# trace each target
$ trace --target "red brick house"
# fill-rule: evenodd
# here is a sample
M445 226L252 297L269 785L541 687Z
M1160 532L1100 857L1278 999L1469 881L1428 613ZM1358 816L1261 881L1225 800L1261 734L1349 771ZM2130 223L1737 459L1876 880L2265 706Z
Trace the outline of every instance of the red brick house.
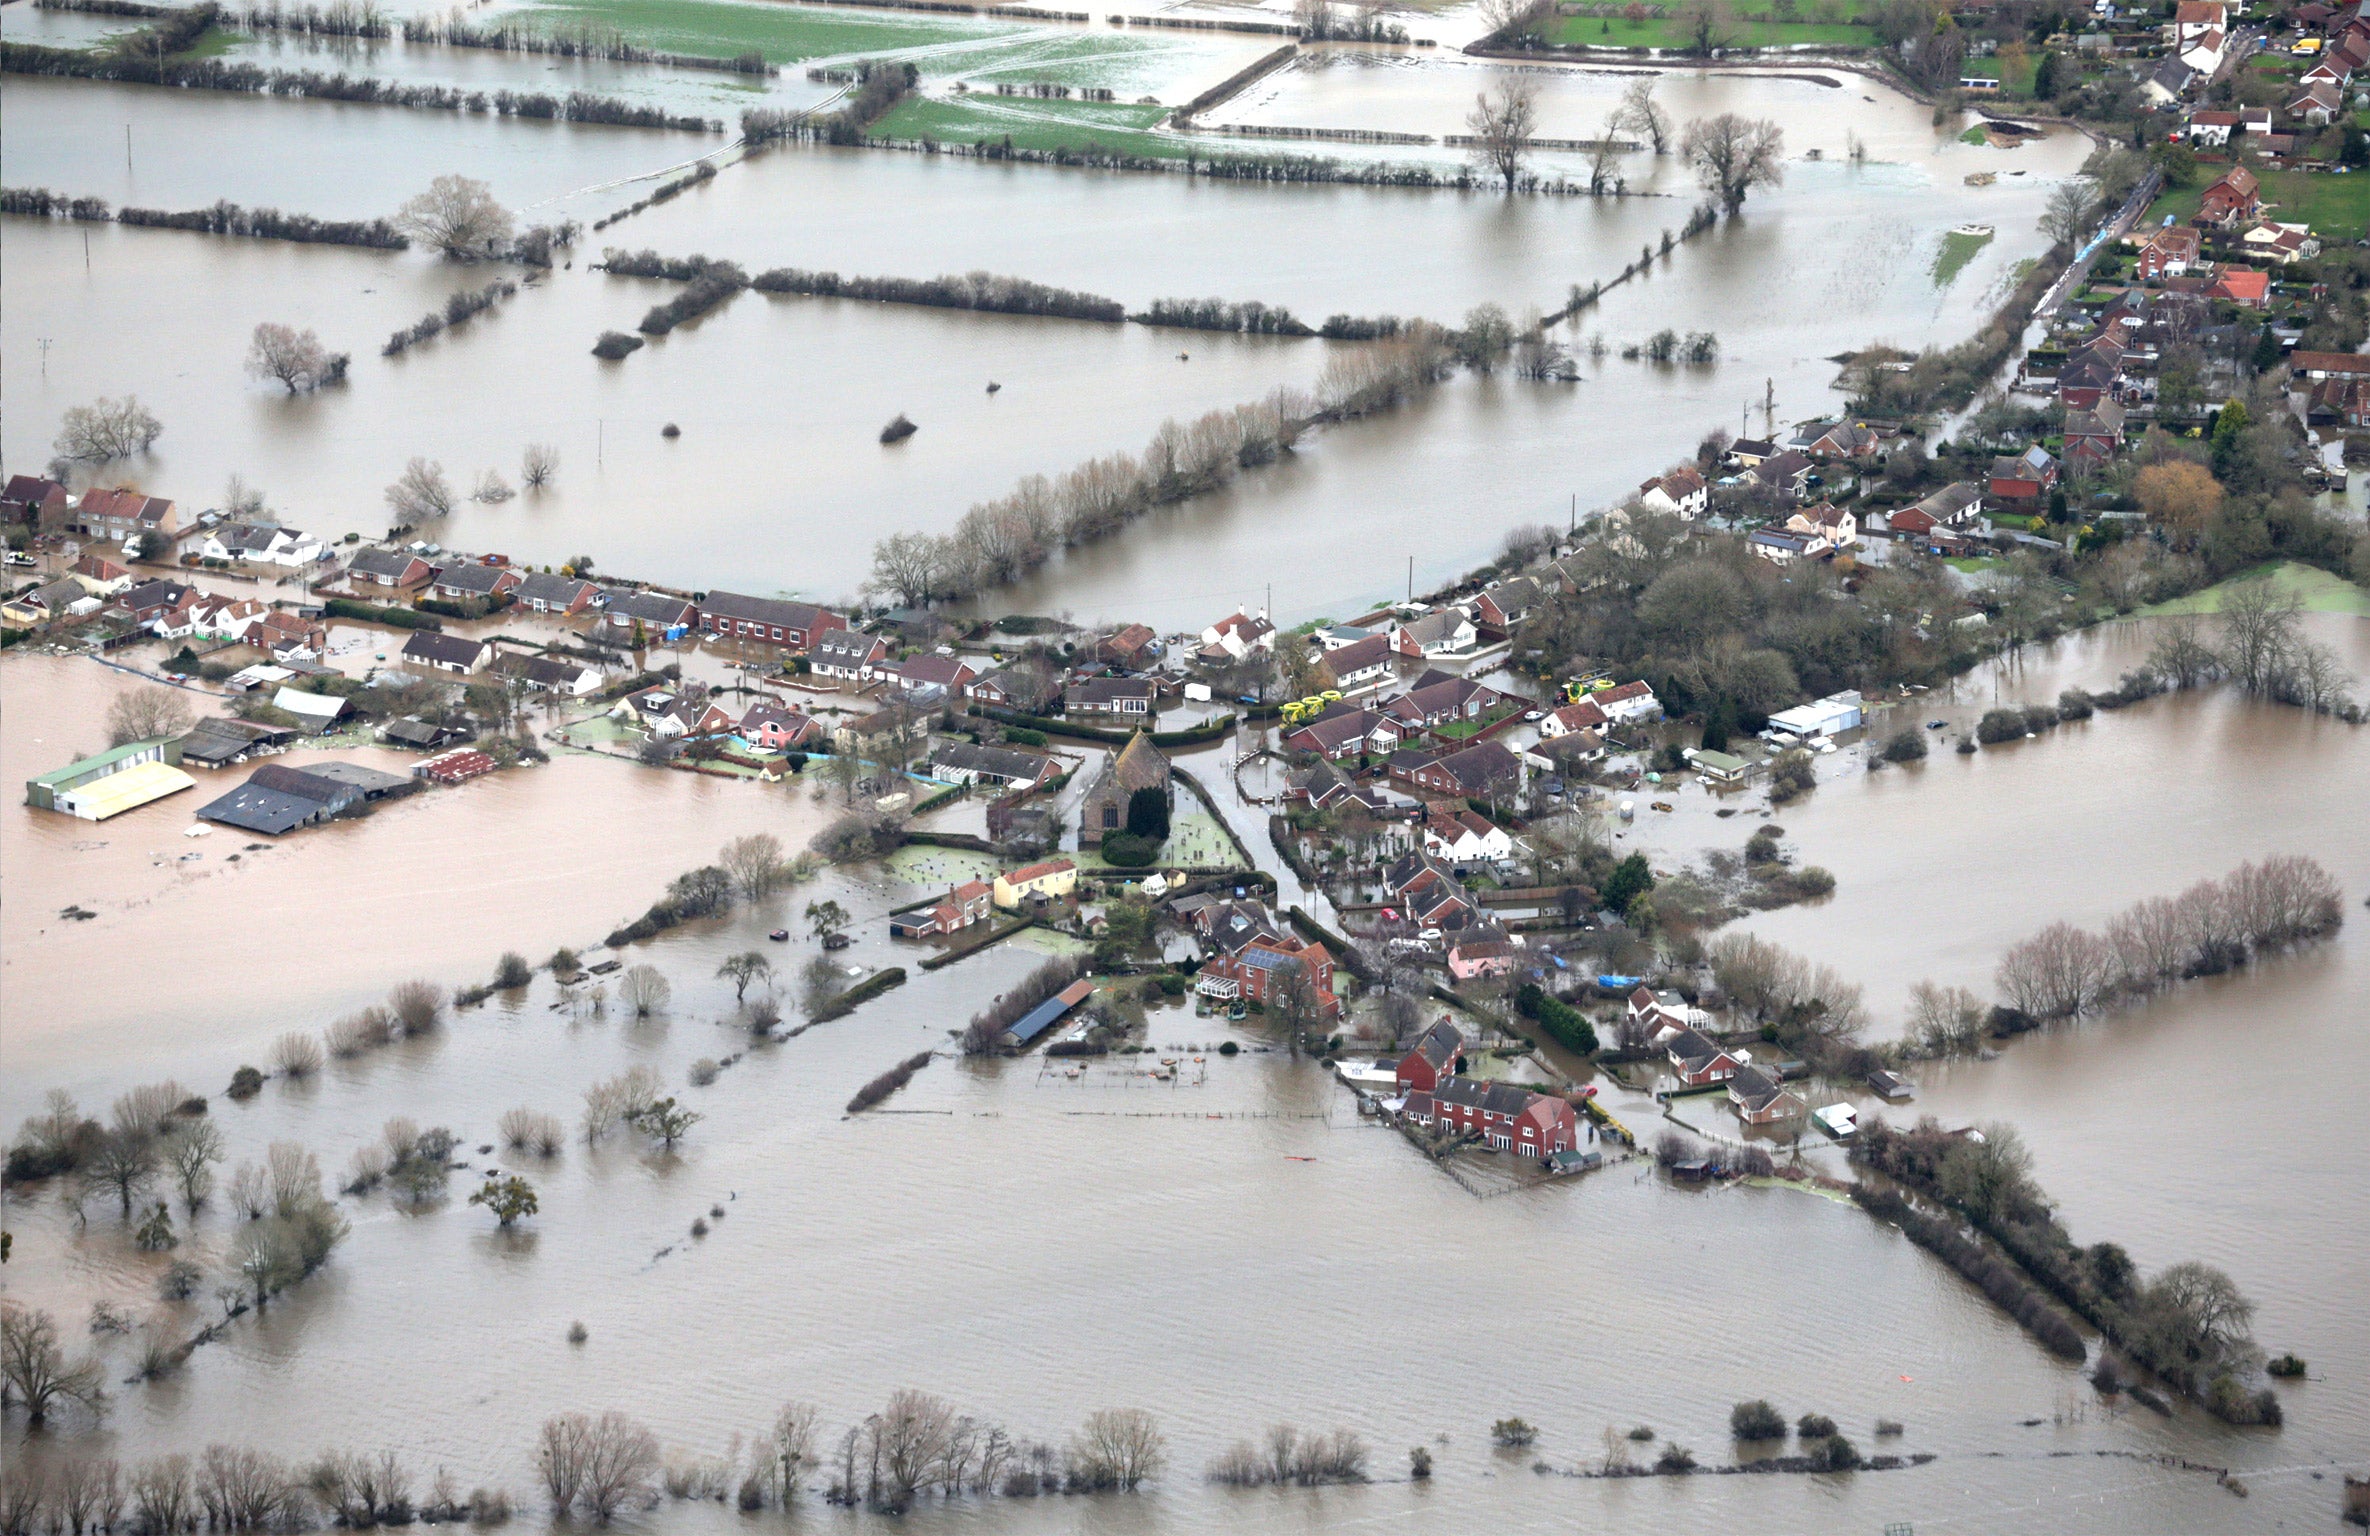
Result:
M1693 1028L1678 1030L1665 1044L1671 1069L1682 1083L1692 1087L1727 1081L1747 1064Z
M2262 309L2268 305L2269 273L2253 268L2229 268L2222 272L2206 291L2208 297L2227 300L2243 307Z
M953 933L988 918L992 910L993 887L986 881L974 880L953 886L948 895L929 907L892 917L891 932L894 937L917 938Z
M1444 1016L1424 1034L1398 1064L1395 1075L1399 1092L1432 1092L1455 1075L1464 1045L1461 1032Z
M2242 165L2231 169L2204 191L2197 220L2223 227L2253 220L2259 214L2261 203L2259 185L2253 173Z
M720 591L710 593L699 603L698 627L705 632L804 652L824 634L849 627L844 618L813 604L767 599Z
M1785 1087L1774 1074L1754 1066L1743 1066L1728 1079L1728 1097L1740 1120L1749 1125L1775 1124L1798 1118L1807 1112L1806 1102Z
M1485 1083L1463 1078L1451 1078L1434 1090L1410 1094L1402 1112L1422 1123L1436 1125L1461 1134L1476 1134L1490 1147L1542 1159L1555 1152L1575 1149L1579 1138L1577 1119L1570 1103L1505 1083Z
M33 476L16 475L9 477L4 491L0 491L0 521L28 524L37 531L54 531L65 525L71 502L67 488L57 481Z
M2200 262L2201 234L2194 226L2174 225L2159 229L2142 247L2135 261L2135 271L2141 279L2151 281L2165 277L2183 275Z
M1327 1018L1340 1018L1343 1006L1331 987L1333 968L1329 953L1320 945L1283 939L1260 938L1232 954L1222 953L1204 962L1195 987L1203 995L1222 1000L1243 999L1264 1004L1280 990L1285 977L1305 973L1313 983L1320 1012Z
M1993 501L2013 504L2013 509L2029 511L2055 487L2059 472L2058 462L2044 449L2035 444L2019 456L1995 458L1989 472L1989 496Z
M408 590L426 585L436 575L436 567L409 551L371 547L358 550L348 565L346 575L349 586Z

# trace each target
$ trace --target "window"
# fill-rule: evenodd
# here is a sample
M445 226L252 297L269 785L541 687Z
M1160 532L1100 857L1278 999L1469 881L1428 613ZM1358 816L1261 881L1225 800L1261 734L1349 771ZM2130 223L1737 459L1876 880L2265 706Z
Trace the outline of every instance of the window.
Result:
M1106 829L1115 828L1119 825L1118 810L1115 805L1106 805L1103 809L1103 825Z

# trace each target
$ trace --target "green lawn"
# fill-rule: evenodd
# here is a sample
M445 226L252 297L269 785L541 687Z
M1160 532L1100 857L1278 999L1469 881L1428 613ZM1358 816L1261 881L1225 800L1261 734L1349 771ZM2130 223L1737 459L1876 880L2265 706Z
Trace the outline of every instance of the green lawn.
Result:
M2274 585L2297 596L2307 611L2370 617L2370 591L2318 568L2285 561L2256 569L2235 580L2269 571ZM2170 602L2141 610L2143 616L2218 613L2227 581Z
M1932 284L1937 288L1946 288L1973 258L1992 240L1992 236L1951 232L1945 234L1941 248L1937 252L1931 272Z
M2205 174L2207 168L2201 167L2196 183L2190 187L2167 190L2151 205L2140 221L2141 227L2153 228L2162 224L2168 217L2176 223L2185 222L2196 214L2200 206L2204 189L2216 177Z
M2262 193L2268 214L2287 222L2306 222L2325 240L2358 241L2370 230L2370 173L2358 171L2342 175L2296 171L2268 171L2262 174Z
M1679 50L1693 45L1686 25L1676 17L1634 21L1618 16L1607 18L1576 16L1558 18L1548 31L1552 45L1610 48L1653 48ZM1877 41L1874 28L1849 22L1739 22L1729 46L1761 48L1808 44L1854 47L1873 47Z
M547 0L515 15L526 24L553 28L591 24L615 27L629 42L657 50L726 58L755 47L776 65L824 57L890 54L904 50L1028 35L1033 29L992 21L711 0Z
M1148 131L1166 116L1166 107L1013 97L976 93L956 98L910 98L871 129L874 136L895 139L932 138L947 143L977 143L1010 138L1015 147L1040 151L1089 149L1150 157L1183 158L1192 144Z
M2002 80L2000 95L2006 98L2030 99L2038 69L2038 56L2029 54L2014 73L2004 73L2004 62L1997 56L1967 60L1962 66L1961 73L1963 77ZM1973 97L1973 101L1979 103L1982 97Z

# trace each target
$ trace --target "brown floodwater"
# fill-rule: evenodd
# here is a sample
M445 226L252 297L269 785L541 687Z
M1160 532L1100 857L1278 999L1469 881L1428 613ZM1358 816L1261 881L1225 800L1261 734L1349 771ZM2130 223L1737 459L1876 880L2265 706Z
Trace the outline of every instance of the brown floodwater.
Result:
M1216 1055L1225 1025L1158 1009L1148 1038L1187 1069L1173 1085L1106 1059L1074 1079L1042 1060L933 1064L881 1112L844 1119L844 1097L888 1063L936 1041L1036 960L1022 940L913 981L847 1019L752 1053L707 1088L683 1088L691 1062L743 1049L719 960L754 944L789 970L808 950L758 938L827 891L864 916L851 966L912 961L878 916L915 887L858 870L635 949L673 979L671 1006L647 1022L558 1011L546 978L415 1042L217 1111L237 1159L294 1137L334 1173L390 1114L453 1127L469 1150L450 1199L412 1210L377 1195L342 1202L356 1232L326 1271L153 1387L125 1387L98 1443L130 1456L240 1436L301 1456L326 1445L400 1445L415 1464L530 1492L532 1429L549 1412L625 1406L682 1453L714 1453L799 1396L844 1426L899 1384L933 1389L1019 1433L1058 1441L1092 1407L1136 1402L1163 1416L1174 1465L1141 1500L964 1505L915 1517L928 1528L1299 1531L1484 1519L1550 1527L1824 1531L1908 1520L1984 1530L2274 1530L2328 1519L2336 1476L2370 1447L2370 1345L2358 1314L2364 1215L2341 1157L2366 1086L2362 923L2331 945L1924 1078L1927 1109L2018 1123L2079 1238L2120 1240L2149 1266L2195 1255L2226 1266L2261 1306L2259 1337L2314 1361L2279 1435L2230 1431L2193 1415L2112 1414L1962 1281L1846 1205L1782 1189L1679 1192L1627 1165L1566 1185L1514 1190L1488 1160L1456 1183L1365 1122L1318 1069L1271 1054ZM415 972L464 980L521 937L473 899L529 850L551 861L576 941L733 831L808 813L775 791L576 759L426 798L260 857L309 861L303 886L262 905L164 893L67 934L73 954L9 929L4 1112L21 1115L59 1081L91 1103L165 1073L209 1091L272 1038ZM1870 984L1889 1025L1893 988L1920 974L1981 979L1960 949L1997 950L2055 916L2078 917L2302 841L2362 895L2364 738L2220 696L2156 702L1978 759L1865 776L1830 757L1823 786L1783 819L1803 855L1838 872L1836 898L1754 923ZM1876 1417L1903 1419L1928 1468L1842 1479L1602 1483L1557 1474L1595 1463L1602 1428L1639 1423L1723 1461L1727 1405L1756 1395L1831 1413L1864 1444ZM673 1158L612 1144L523 1168L544 1198L530 1231L504 1236L464 1201L497 1115L518 1104L571 1118L584 1085L646 1063L707 1116ZM41 1191L14 1207L10 1293L75 1318L102 1297L144 1314L157 1267L98 1206L83 1228ZM1235 1494L1205 1486L1198 1471L1233 1438L1281 1419L1362 1432L1386 1481L1362 1489ZM1935 715L2110 679L2140 642L2116 628L1968 678ZM90 732L111 674L87 662L16 657L3 666L13 776L28 706L60 739ZM19 811L3 845L14 925L67 857ZM2082 835L2030 839L2002 904L1978 859L2038 797ZM1513 1412L1543 1425L1542 1472L1489 1451L1487 1422ZM1742 838L1691 790L1656 850ZM2242 1503L2204 1476L2126 1459L2160 1452L2238 1469L2254 1493ZM92 980L127 950L149 957L144 1008ZM639 821L676 852L627 870L615 844ZM2270 783L2254 815L2197 816L2196 801ZM336 890L393 871L411 899L373 906ZM1439 1460L1430 1487L1393 1481L1419 1441ZM210 1259L232 1229L208 1213L182 1252ZM698 1530L727 1517L670 1505L643 1525ZM2361 665L2369 625L2315 621ZM180 993L240 998L232 1017L178 1005ZM1653 1107L1616 1088L1614 1112L1651 1129ZM29 1025L16 1002L27 983L49 989ZM121 859L126 893L155 872Z
M85 231L9 219L0 236L16 285L4 315L7 462L41 462L63 408L97 394L136 391L167 423L156 455L117 472L200 503L235 469L271 491L292 522L339 532L379 527L379 491L413 454L439 459L465 489L488 466L514 475L520 444L555 441L565 462L555 494L456 514L437 536L546 564L589 553L605 568L704 588L747 565L767 588L833 599L854 592L881 533L949 528L970 504L1098 454L1140 448L1156 424L1315 379L1327 345L747 295L615 366L584 355L599 330L627 328L672 285L608 280L580 269L606 242L874 275L991 269L1140 302L1201 293L1287 304L1313 322L1334 311L1458 316L1478 302L1555 307L1571 285L1607 278L1683 220L1694 193L1654 168L1660 195L1601 201L1324 186L1283 188L820 148L765 153L609 232L499 314L391 362L375 357L377 339L483 275L419 259L119 229ZM1771 110L1861 133L1876 161L1794 161L1785 186L1608 296L1571 335L1612 349L1574 385L1466 378L1392 417L1315 434L1287 460L1052 566L996 604L1182 627L1273 589L1273 609L1296 618L1351 609L1486 559L1506 529L1611 501L1773 392L1780 421L1834 407L1832 355L1878 337L1908 345L1957 340L2040 245L2034 219L2052 181L2079 164L2084 141L2061 134L2012 154L1935 141L1912 105L1885 92L1735 76L1683 76L1665 89L1686 110ZM701 148L688 138L36 80L0 153L9 181L180 206L223 193L346 217L389 212L432 165L468 168L544 218L638 195L613 183ZM237 373L247 331L264 317L312 326L358 360L342 391L293 403ZM1719 335L1716 367L1622 362L1618 348L1665 327ZM1433 111L1474 83L1466 63L1382 70ZM1998 236L1947 283L1933 269L1944 231L1980 217ZM121 120L165 146L130 182L113 147ZM351 134L357 174L325 184L310 147ZM1989 157L2030 174L1968 189L1960 173ZM923 430L891 451L875 441L880 424L903 411ZM127 323L152 343L129 357L109 337ZM1566 71L1572 93L1602 92L1609 77Z

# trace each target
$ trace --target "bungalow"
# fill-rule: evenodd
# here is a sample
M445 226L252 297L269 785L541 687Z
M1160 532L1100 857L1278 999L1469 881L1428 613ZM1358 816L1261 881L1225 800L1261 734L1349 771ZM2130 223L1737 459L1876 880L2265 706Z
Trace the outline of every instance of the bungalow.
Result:
M1528 775L1519 759L1507 748L1494 741L1484 741L1464 750L1419 763L1400 763L1405 754L1395 754L1390 768L1391 775L1422 791L1488 802L1517 795Z
M1520 940L1501 937L1469 939L1450 946L1445 963L1453 980L1460 983L1482 978L1503 977L1517 970L1526 956Z
M994 889L988 882L977 879L954 885L946 896L930 906L892 916L891 933L893 937L922 938L954 933L988 918L993 906Z
M1590 698L1612 723L1646 722L1662 718L1663 708L1647 682L1636 680L1593 693Z
M1148 721L1155 711L1155 686L1150 679L1139 677L1097 677L1070 685L1063 693L1064 712L1073 716L1105 717L1136 721Z
M179 533L180 521L174 502L126 489L105 490L94 487L85 491L69 525L73 530L92 537L116 539L128 546L131 540L146 535L158 536L168 543Z
M1582 729L1543 739L1527 748L1521 754L1524 761L1549 773L1568 776L1605 757L1607 743L1596 730Z
M1402 740L1401 723L1376 710L1345 704L1335 706L1284 736L1286 750L1296 753L1314 753L1331 761L1343 761L1371 753L1384 754L1394 750Z
M1825 552L1826 547L1823 543L1798 535L1764 529L1753 532L1747 539L1749 553L1783 567Z
M1797 1119L1807 1112L1807 1105L1800 1097L1788 1090L1774 1074L1761 1068L1748 1065L1739 1067L1728 1079L1728 1097L1740 1120L1749 1125L1769 1125Z
M1740 1068L1749 1064L1749 1057L1732 1053L1692 1028L1682 1028L1671 1035L1665 1044L1672 1073L1686 1086L1702 1086L1731 1079Z
M345 575L349 586L409 590L425 586L436 575L436 568L418 555L404 550L373 547L358 550L348 564Z
M1465 1043L1458 1028L1445 1015L1426 1031L1399 1062L1395 1070L1396 1085L1401 1093L1417 1092L1432 1093L1457 1073Z
M2258 269L2231 267L2224 270L2206 290L2207 297L2225 300L2246 308L2262 309L2268 306L2269 274Z
M2236 133L2250 136L2263 135L2271 132L2274 119L2272 109L2267 106L2240 107L2237 112Z
M75 579L68 577L30 588L0 603L0 619L13 626L26 628L54 623L67 616L75 605L87 603L96 608L98 600Z
M2168 57L2143 81L2142 94L2152 107L2167 107L2179 102L2197 78L2197 70L2177 58Z
M1239 610L1201 632L1203 659L1213 661L1241 660L1255 650L1273 652L1276 641L1276 631L1263 610L1256 616L1247 615Z
M1858 461L1870 459L1876 455L1881 440L1878 433L1864 425L1847 421L1816 429L1806 429L1797 435L1795 446L1797 450L1816 460L1840 459Z
M128 568L97 554L84 554L70 569L69 574L92 596L111 597L128 590L135 582L132 573Z
M2103 401L2091 411L2068 411L2064 425L2065 457L2069 463L2092 466L2112 460L2122 448L2125 419L2125 408L2117 402Z
M1408 728L1406 734L1413 736L1418 730L1477 720L1507 697L1502 693L1470 679L1432 670L1419 677L1411 691L1382 703L1382 711Z
M1544 1159L1556 1153L1574 1150L1578 1137L1577 1119L1570 1103L1506 1083L1486 1083L1454 1077L1430 1093L1411 1095L1404 1112L1424 1122L1440 1124L1457 1133L1476 1135L1489 1147Z
M2370 354L2312 351L2299 349L2289 354L2288 363L2291 373L2310 379L2361 377L2370 379Z
M1019 907L1024 901L1049 902L1068 898L1075 890L1077 866L1069 859L1051 859L997 875L993 885L993 901L998 908L1009 910Z
M522 584L524 577L512 567L481 564L460 564L442 570L431 585L431 591L436 597L453 602L482 601L490 603L506 596Z
M323 558L323 545L318 538L273 524L253 523L227 523L212 530L200 546L200 555L206 559L238 563L257 563L296 568L312 564Z
M762 699L750 705L735 727L735 733L752 745L774 751L785 752L804 749L818 742L825 733L823 724L807 714L771 699Z
M1009 747L984 746L953 739L938 746L932 755L927 769L929 776L949 783L1037 789L1061 777L1063 768L1052 756Z
M1196 978L1195 989L1200 995L1221 1001L1246 1000L1264 1005L1277 999L1291 982L1303 978L1309 983L1317 1010L1323 1018L1338 1019L1344 1007L1332 989L1333 967L1331 956L1321 944L1287 938L1259 938L1233 954L1222 953L1204 962Z
M1394 653L1389 635L1372 635L1339 648L1330 650L1322 658L1326 667L1333 673L1336 687L1346 690L1361 688L1386 678L1392 670Z
M494 657L493 668L498 675L514 679L532 691L582 698L598 691L602 684L603 674L599 669L584 662L555 656L503 653Z
M1646 480L1639 487L1638 501L1650 509L1690 520L1702 515L1708 506L1708 485L1703 475L1692 466L1684 466L1661 476Z
M1764 486L1801 500L1810 494L1809 480L1817 467L1808 456L1788 449L1763 460L1751 472L1754 479Z
M893 678L901 690L909 692L923 687L936 687L958 698L967 685L979 676L976 669L958 658L922 653L900 661L875 664L875 674Z
M1478 625L1504 633L1526 618L1539 601L1541 596L1539 584L1531 578L1521 577L1499 583L1483 591L1474 601L1471 615Z
M1745 470L1754 469L1764 460L1779 451L1772 441L1739 438L1730 444L1728 458L1738 467Z
M1151 627L1133 622L1097 640L1094 649L1094 659L1129 670L1141 670L1159 657L1162 650L1155 631Z
M2197 221L2227 228L2253 221L2260 213L2260 192L2257 177L2244 166L2235 166L2208 187L2202 195Z
M1393 650L1401 655L1421 658L1469 653L1478 645L1478 631L1465 615L1453 609L1443 608L1394 627L1390 641Z
M2268 262L2283 266L2317 255L2321 244L2312 237L2309 225L2264 221L2248 229L2241 237L2241 244L2249 260Z
M1958 481L1931 493L1905 510L1923 514L1926 520L1923 529L1910 524L1906 531L1917 532L1929 531L1936 526L1956 528L1972 522L1984 511L1983 491L1972 481ZM1891 521L1894 531L1904 531L1903 515L1896 513Z
M813 604L770 599L726 592L710 592L698 607L697 624L706 633L776 646L795 651L806 651L826 633L848 628L845 618Z
M517 605L534 612L572 616L592 606L600 591L593 583L573 577L541 572L527 575L517 586L513 594Z
M2058 482L2059 466L2055 458L2036 443L2019 455L1996 457L1992 462L1988 477L1988 495L1993 501L2008 504L2012 509L2031 510L2036 508Z
M400 654L404 663L432 670L466 675L476 673L490 661L492 647L487 642L429 631L415 631L407 640Z
M2142 244L2135 258L2135 274L2144 281L2154 281L2165 277L2183 275L2200 262L2202 238L2200 231L2193 225L2171 224L2158 229Z
M1051 666L1039 658L1025 658L986 674L966 686L965 693L970 701L984 707L1000 707L1041 716L1053 707L1060 697L1060 679Z
M1592 695L1548 713L1540 723L1539 732L1543 739L1552 739L1583 730L1601 732L1608 726L1610 718Z
M608 589L599 624L600 629L616 632L615 639L654 637L672 640L700 621L700 609L688 600L661 592Z
M1426 852L1461 869L1494 864L1513 856L1517 845L1510 833L1469 809L1453 810L1434 808L1423 826L1423 842Z
M0 489L0 522L26 525L38 532L50 532L66 527L72 499L64 484L51 479L20 474L9 477L4 489Z
M2327 126L2342 110L2341 86L2331 79L2311 80L2285 102L2283 108L2289 117L2315 128ZM2253 217L2260 205L2250 200L2242 204L2225 200L2223 208L2218 208L2210 201L2213 189L2209 188L2207 203L2201 205L2199 218L2210 218L2226 226L2240 218Z

